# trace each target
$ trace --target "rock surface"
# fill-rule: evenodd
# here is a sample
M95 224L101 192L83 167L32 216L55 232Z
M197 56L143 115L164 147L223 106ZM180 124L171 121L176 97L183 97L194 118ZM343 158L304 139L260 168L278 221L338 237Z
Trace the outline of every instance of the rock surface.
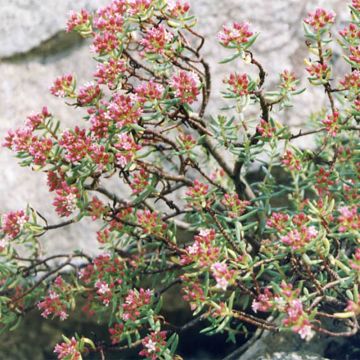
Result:
M79 112L67 107L60 101L50 95L47 89L55 77L66 72L76 73L79 83L86 81L94 70L95 64L85 43L73 35L64 33L67 15L70 9L93 8L108 2L107 0L0 0L0 136L2 140L9 129L21 125L27 115L40 109L44 104L63 121L64 127L80 123ZM338 22L342 21L347 10L344 0L268 0L228 0L224 1L202 0L189 0L193 7L193 13L199 16L199 32L203 33L207 40L203 53L205 58L209 60L213 77L212 98L207 113L215 115L222 102L220 95L221 81L226 71L226 66L219 65L218 61L226 55L226 51L216 44L216 35L223 24L236 20L250 22L254 30L262 33L256 44L256 56L264 63L269 76L270 84L276 81L279 72L286 68L293 69L306 81L303 69L303 60L306 55L302 32L301 20L309 9L325 4L326 8L332 8L339 14ZM58 221L51 206L51 197L47 192L43 175L33 173L27 168L20 168L9 151L2 148L0 152L0 168L2 172L0 213L12 209L23 208L28 202L43 214L49 216L51 222ZM82 248L93 248L95 234L88 238L89 231L97 227L93 224L78 224L71 226L71 231L57 231L46 244L53 251L67 250L73 247L75 243ZM317 92L306 92L297 99L295 107L278 119L295 127L305 124L308 115L312 110L319 109L323 95L321 90Z

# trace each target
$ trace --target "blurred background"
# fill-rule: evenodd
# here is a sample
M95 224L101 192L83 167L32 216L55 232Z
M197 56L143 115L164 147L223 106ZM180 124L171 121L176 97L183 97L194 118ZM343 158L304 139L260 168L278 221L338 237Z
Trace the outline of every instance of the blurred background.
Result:
M90 80L95 67L87 42L81 39L76 34L68 34L64 31L69 11L84 8L91 10L108 3L108 0L0 0L0 137L2 142L8 130L22 125L27 115L41 110L42 106L47 105L50 111L61 120L64 128L77 125L82 126L83 121L79 112L65 105L61 100L50 95L48 88L57 76L69 72L75 74L79 85ZM226 51L217 43L216 36L222 25L235 21L249 21L253 31L261 33L254 48L255 57L263 64L268 76L268 87L277 82L279 73L286 69L293 70L302 80L302 85L307 86L304 59L308 56L303 37L302 20L308 12L319 6L334 10L337 14L337 26L342 29L348 10L346 0L188 0L192 7L192 13L199 17L198 31L206 37L206 43L203 49L203 55L210 64L212 79L212 96L206 115L217 115L221 103L222 79L227 72L236 70L217 63L226 56ZM52 196L47 192L46 180L43 174L33 172L28 168L19 167L13 153L1 147L0 152L0 169L1 173L0 190L2 197L0 203L0 213L23 208L30 204L53 223L59 222L52 208ZM44 243L44 247L51 252L60 252L76 248L84 249L88 254L95 248L97 227L90 222L83 222L51 234ZM307 120L312 111L319 110L324 99L323 89L312 89L297 97L293 108L279 115L279 121L290 125L295 129L307 126ZM57 333L62 331L60 324L37 324L28 335L29 342L39 341L38 333L51 332L49 327L57 328ZM7 358L36 359L44 359L41 349L49 346L49 339L44 338L32 355L8 355ZM342 54L335 48L334 58L335 64L341 74L341 66L337 61ZM6 341L6 347L17 346L19 340L15 337ZM313 146L311 138L303 138L301 146ZM286 340L290 349L296 347L290 340ZM249 67L242 69L236 71L249 71ZM324 343L312 345L324 347ZM207 359L199 355L198 359ZM209 342L204 345L209 348ZM27 346L25 353L29 351Z

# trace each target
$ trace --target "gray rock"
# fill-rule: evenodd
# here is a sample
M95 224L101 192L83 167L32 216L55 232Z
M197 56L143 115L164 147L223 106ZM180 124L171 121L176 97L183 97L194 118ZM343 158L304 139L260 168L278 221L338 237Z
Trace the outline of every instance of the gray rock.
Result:
M49 0L45 1L37 0L0 0L0 58L9 57L15 54L24 53L38 46L44 41L50 38L64 28L70 10L80 10L81 8L94 9L108 2L105 0L80 0L76 1L68 0Z
M328 359L315 354L308 353L302 352L293 352L289 353L281 352L276 352L271 355L267 356L262 356L256 359L257 360L328 360Z

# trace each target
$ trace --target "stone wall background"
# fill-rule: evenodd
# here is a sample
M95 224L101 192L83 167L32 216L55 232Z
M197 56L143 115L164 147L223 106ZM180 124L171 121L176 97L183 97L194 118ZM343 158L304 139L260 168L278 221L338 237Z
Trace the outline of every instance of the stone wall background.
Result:
M52 113L57 115L63 121L64 127L80 123L79 113L66 106L59 100L49 94L48 88L55 77L66 72L74 72L77 76L79 83L86 81L94 70L96 64L91 59L87 45L76 36L64 32L68 12L72 9L78 10L84 7L90 9L106 4L108 0L0 0L0 135L1 141L9 129L21 125L28 114L38 111L46 104ZM347 13L346 0L217 0L190 0L194 12L200 19L198 28L207 40L203 53L210 63L213 78L212 97L207 114L216 114L216 110L222 102L219 94L222 78L225 74L226 66L219 65L218 61L225 56L225 50L218 46L215 37L221 26L234 20L245 20L251 22L253 29L262 33L255 46L256 57L264 64L269 76L270 84L277 80L278 74L285 68L293 70L306 82L303 61L307 54L304 44L301 21L308 11L320 5L336 11L338 24L342 24ZM52 199L47 190L44 176L33 172L28 168L20 168L10 151L0 148L0 166L1 174L0 189L1 195L0 212L23 208L28 203L50 219L50 224L58 221L51 205ZM90 223L82 223L50 235L45 243L52 250L68 250L76 244L90 253L95 243L95 236L91 230L97 226ZM320 90L307 92L298 97L294 107L278 119L296 128L306 125L307 116L312 111L320 108L324 93ZM307 145L311 147L311 139ZM338 54L335 50L335 60Z

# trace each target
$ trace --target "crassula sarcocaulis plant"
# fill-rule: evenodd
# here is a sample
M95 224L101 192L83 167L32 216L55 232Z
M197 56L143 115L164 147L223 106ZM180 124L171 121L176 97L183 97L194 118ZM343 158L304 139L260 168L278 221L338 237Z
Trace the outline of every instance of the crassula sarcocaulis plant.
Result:
M304 121L308 128L296 133L284 124L284 109L291 106L292 98L304 91L294 72L284 69L272 90L267 83L266 64L260 64L251 48L258 35L246 22L236 22L221 29L217 39L230 55L221 61L229 70L221 89L226 106L207 116L206 110L210 97L211 71L201 52L204 39L195 28L196 21L187 2L159 0L115 0L92 14L85 10L71 15L66 28L89 39L97 69L91 82L78 86L75 74L64 74L56 79L49 90L75 109L81 106L87 115L72 128L64 129L54 113L45 107L38 113L28 117L23 127L9 131L3 145L15 152L21 164L46 175L56 212L63 219L53 225L31 207L2 214L0 240L0 322L2 331L9 331L32 309L51 321L54 317L66 322L80 306L82 312L108 324L108 338L95 340L69 333L54 349L59 359L80 359L91 351L103 356L113 349L138 348L139 357L154 359L175 359L178 337L191 326L201 324L206 334L227 333L231 341L249 327L273 331L293 331L306 341L318 332L334 336L350 336L358 332L360 266L359 163L360 75L360 1L352 0L348 25L340 31L332 30L337 16L329 10L317 9L304 19L305 36L310 55L305 65L310 85L323 88L327 104ZM89 235L99 244L95 257L84 250L66 254L43 254L39 246L42 234L79 222L87 216L97 223L98 233ZM164 294L174 287L179 289L180 298L194 315L189 324L170 323L162 313ZM332 71L332 53L336 41L342 49L346 74L338 77ZM318 146L313 150L296 147L293 140L312 135ZM239 72L239 67L256 71L256 75ZM248 174L256 170L258 181ZM329 326L337 320L336 328Z

